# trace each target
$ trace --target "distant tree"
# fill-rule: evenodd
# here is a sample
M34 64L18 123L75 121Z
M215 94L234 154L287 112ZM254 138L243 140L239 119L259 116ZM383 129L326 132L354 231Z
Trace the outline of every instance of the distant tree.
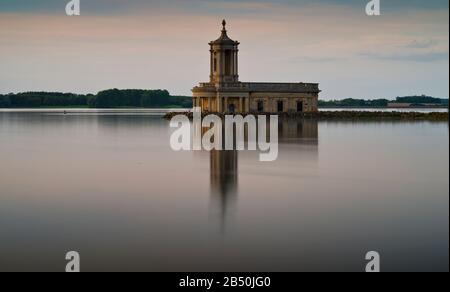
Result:
M64 107L71 106L86 106L87 102L87 97L84 95L78 95L66 93L65 94L61 93L42 93L42 106L47 106L51 107L60 106Z
M5 95L0 95L0 108L7 108L11 107L11 102L9 96Z
M445 101L439 98L429 97L431 96L420 95L422 96L413 96L397 97L396 100L397 102L402 103L421 104L443 104L444 102ZM448 105L448 101L447 99L447 103Z
M122 94L120 90L116 89L110 89L112 90L107 90L99 92L96 97L95 103L95 107L99 108L118 107L122 106L121 100L122 98Z
M96 95L90 94L89 93L86 97L87 101L87 106L92 108L95 107L96 99Z
M171 105L171 100L169 92L166 90L152 90L144 92L141 101L141 106L144 107L162 107Z
M10 96L11 106L12 107L20 108L31 107L41 107L42 103L42 98L38 93L32 92L28 92L24 93L20 93L16 95L12 96Z
M367 100L360 99L346 98L348 99L339 100L335 100L327 101L319 100L319 107L386 107L389 101L385 99Z
M170 99L170 105L182 108L192 108L193 106L192 97L188 96L171 96Z
M123 93L124 97L127 101L129 107L140 107L141 105L141 101L142 97L145 92L145 90L125 90Z
M59 107L82 106L88 106L92 108L105 108L128 107L184 107L188 108L192 107L192 97L186 96L171 96L167 90L147 90L127 89L125 90L113 89L101 91L95 95L90 94L86 95L81 95L69 93L51 92L29 92L5 95L0 95L0 107L28 108L45 107Z
M371 100L370 103L373 107L387 107L389 102L389 100L385 99L378 99L374 100Z

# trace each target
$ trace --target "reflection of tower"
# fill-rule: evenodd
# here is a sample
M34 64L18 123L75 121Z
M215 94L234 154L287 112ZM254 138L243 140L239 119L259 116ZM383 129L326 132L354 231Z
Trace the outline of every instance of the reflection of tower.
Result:
M210 171L211 193L212 199L220 213L222 227L222 231L224 231L227 218L229 211L234 205L236 199L238 186L238 155L237 151L220 151L214 150L210 152Z
M318 143L318 121L316 120L301 119L281 118L279 121L279 141L282 143L308 144L317 145Z

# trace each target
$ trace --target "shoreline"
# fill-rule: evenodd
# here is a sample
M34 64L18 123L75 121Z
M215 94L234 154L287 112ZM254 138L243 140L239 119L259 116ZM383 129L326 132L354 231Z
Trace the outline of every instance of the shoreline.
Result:
M315 113L279 113L280 118L300 119L312 119L322 121L414 121L426 121L449 122L449 111L444 111L437 112L435 111L426 112L412 111L406 111L403 109L392 110L392 111L368 109L351 110L350 108L331 108L328 110L323 109ZM60 114L148 114L161 116L166 119L170 119L176 115L184 115L192 119L192 113L189 109L161 108L107 108L28 108L0 109L0 113L37 113ZM270 113L263 113L259 114L255 113L255 115L261 115L270 116ZM216 115L223 117L223 114Z
M377 121L422 121L445 122L449 121L449 112L433 112L429 113L413 112L404 112L394 111L390 112L384 111L320 111L315 113L281 113L277 115L282 118L295 119L310 119L322 121ZM170 112L164 115L164 119L171 119L177 115L184 115L191 119L193 118L193 112ZM209 114L214 114L223 118L225 114L209 113L201 115L203 117ZM257 115L261 115L270 116L270 113L258 113Z

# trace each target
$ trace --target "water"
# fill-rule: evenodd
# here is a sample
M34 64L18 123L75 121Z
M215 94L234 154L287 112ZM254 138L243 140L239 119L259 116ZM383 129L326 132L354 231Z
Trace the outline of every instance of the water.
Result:
M58 108L40 109L1 109L0 107L0 112L19 113L19 112L26 113L56 113L54 114L63 113L90 114L142 114L148 115L152 114L157 115L164 114L170 112L184 112L192 110L190 109L144 109L140 108L132 109L102 109L80 108L66 108L62 109ZM381 112L418 112L422 113L443 112L448 112L448 108L321 108L320 111L358 111Z
M321 108L320 111L358 111L379 112L409 112L428 113L439 112L441 113L448 112L448 108Z
M80 114L109 115L131 115L129 114L138 115L157 115L159 116L171 112L185 112L190 110L188 109L160 109L156 108L148 109L144 108L128 109L104 109L82 108L50 108L46 109L32 108L4 109L0 108L0 113L28 113L51 114L75 114L82 115Z
M374 250L381 254L383 271L448 271L449 229L449 123L407 122L283 122L280 126L281 137L279 159L273 163L261 163L256 152L172 152L169 146L170 131L167 121L151 113L70 113L65 115L57 112L0 112L0 271L64 271L66 251L74 250L81 253L82 271L365 271L365 253Z

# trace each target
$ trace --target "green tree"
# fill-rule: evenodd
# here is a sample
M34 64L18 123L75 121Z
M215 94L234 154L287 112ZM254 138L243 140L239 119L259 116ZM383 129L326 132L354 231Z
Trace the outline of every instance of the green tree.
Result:
M0 95L0 108L7 108L11 107L11 102L9 96L5 95Z

